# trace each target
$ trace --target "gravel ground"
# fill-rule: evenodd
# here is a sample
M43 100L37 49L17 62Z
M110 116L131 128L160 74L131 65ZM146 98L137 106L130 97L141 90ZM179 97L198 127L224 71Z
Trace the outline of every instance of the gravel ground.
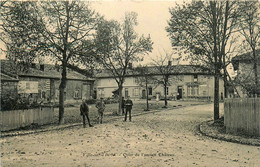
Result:
M213 104L192 106L147 114L134 117L132 122L124 122L120 119L100 125L96 125L92 128L83 128L79 126L61 130L29 135L6 138L1 140L1 148L2 166L99 166L119 166L196 166L259 166L260 162L260 147L244 145L217 140L202 136L198 132L198 125L207 120L212 119L213 113Z

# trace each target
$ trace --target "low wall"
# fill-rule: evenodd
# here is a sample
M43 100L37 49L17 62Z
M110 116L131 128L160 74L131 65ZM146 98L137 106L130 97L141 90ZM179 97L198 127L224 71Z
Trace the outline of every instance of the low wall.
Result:
M260 136L260 99L250 98L237 98L233 99L225 99L224 106L224 124L226 128L226 132L229 133L241 133L249 135Z
M41 107L32 109L24 110L20 110L4 111L0 112L1 116L0 120L1 126L1 131L6 131L16 129L27 126L32 124L36 124L40 125L52 123L53 122L54 112L54 108L51 106L45 106Z

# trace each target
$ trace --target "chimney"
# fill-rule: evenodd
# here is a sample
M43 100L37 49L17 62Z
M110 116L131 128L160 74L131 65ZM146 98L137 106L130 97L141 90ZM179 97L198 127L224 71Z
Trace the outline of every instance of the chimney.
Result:
M168 66L172 66L172 61L168 61Z
M40 64L40 70L43 71L44 71L44 64Z

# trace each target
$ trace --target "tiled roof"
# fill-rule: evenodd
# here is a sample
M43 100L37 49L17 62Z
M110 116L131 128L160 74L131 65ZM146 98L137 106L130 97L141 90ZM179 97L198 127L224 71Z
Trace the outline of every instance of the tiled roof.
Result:
M240 55L238 55L232 58L232 61L252 61L253 59L252 52L248 52ZM258 58L259 61L260 59L260 49L259 49L257 50L256 51L256 55Z
M1 74L1 81L7 81L14 82L18 82L19 80L15 78L2 73Z
M36 77L45 78L49 78L60 79L61 77L61 69L59 70L57 69L59 68L54 65L48 64L44 64L44 71L40 70L40 64L35 64L35 67L29 67L28 70L24 71L25 70L21 70L17 69L20 68L10 61L6 60L1 60L1 71L3 71L6 73L10 73L14 74L16 73L20 76ZM93 80L81 74L70 69L67 69L67 79L74 80Z
M173 66L171 71L170 75L185 75L200 74L209 75L214 74L207 69L203 68L199 66L191 65L176 65L178 66ZM161 75L161 74L157 69L155 66L149 66L147 67L142 67L144 68L148 68L147 71L148 71L148 75ZM96 76L98 78L103 78L110 77L114 76L108 71L102 71L101 73L97 73ZM132 70L128 70L126 76L137 76L141 75L134 69L130 69Z

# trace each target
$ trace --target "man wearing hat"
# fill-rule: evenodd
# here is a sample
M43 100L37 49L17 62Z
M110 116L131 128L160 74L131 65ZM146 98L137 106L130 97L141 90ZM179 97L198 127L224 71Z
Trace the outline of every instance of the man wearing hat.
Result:
M131 121L131 112L133 104L132 100L130 100L130 96L128 96L126 101L125 102L125 106L126 110L125 115L125 122L127 119L127 114L129 111L129 121Z
M82 103L80 106L80 114L82 115L83 119L83 127L86 128L85 116L86 117L87 117L88 122L89 126L89 127L93 127L94 126L90 124L89 113L89 108L87 104L87 100L85 98L84 100L83 98Z

